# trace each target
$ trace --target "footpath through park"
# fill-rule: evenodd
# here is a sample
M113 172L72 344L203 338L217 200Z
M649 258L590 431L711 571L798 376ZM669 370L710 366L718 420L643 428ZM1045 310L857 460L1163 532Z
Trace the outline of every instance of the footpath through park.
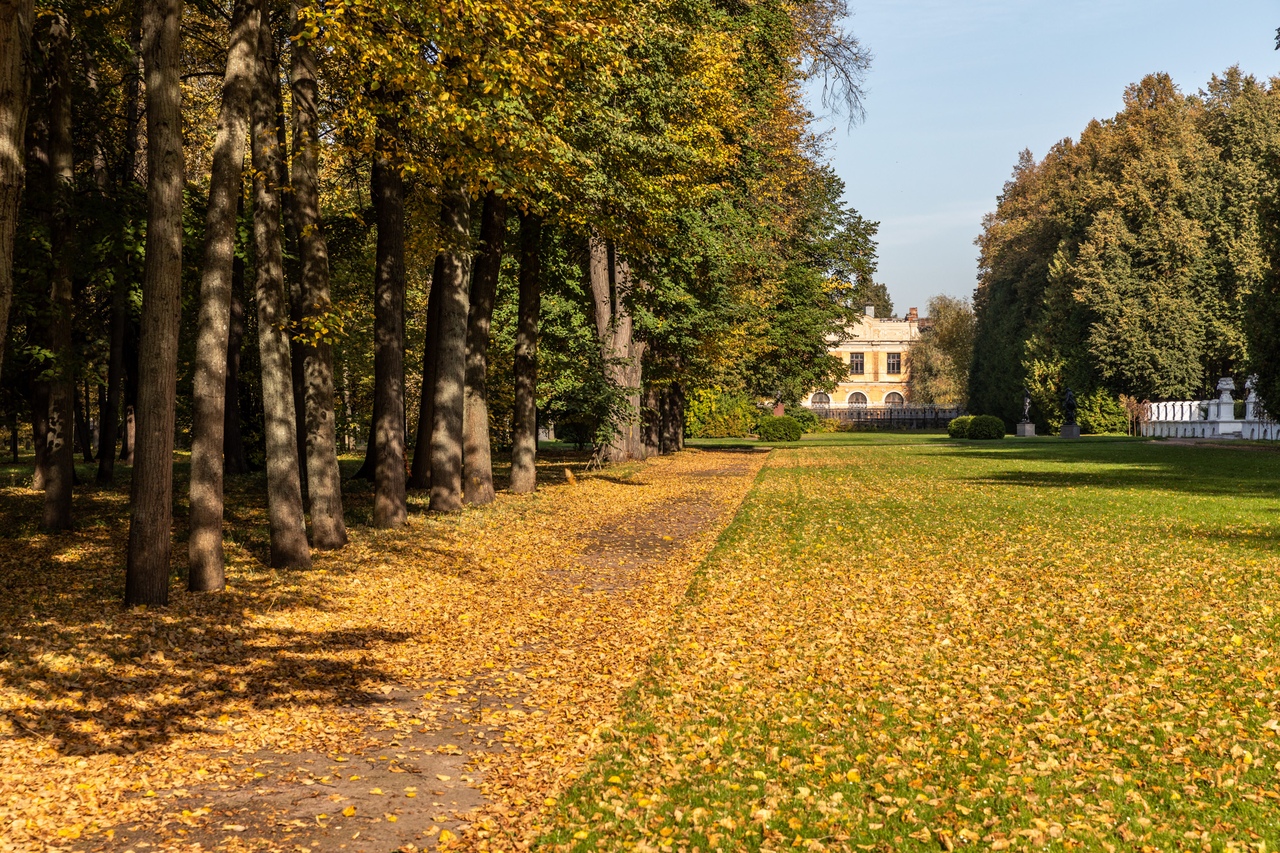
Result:
M123 612L108 596L111 544L106 538L74 553L56 539L45 541L6 569L17 596L3 604L7 633L0 704L8 730L0 740L0 850L24 850L49 846L80 850L414 850L438 846L521 848L542 833L561 795L617 718L621 701L648 664L700 564L746 494L766 453L692 451L543 488L532 498L501 497L495 506L450 517L414 516L403 532L356 531L350 548L317 558L315 571L301 575L255 570L245 558L222 596L179 595L164 612Z

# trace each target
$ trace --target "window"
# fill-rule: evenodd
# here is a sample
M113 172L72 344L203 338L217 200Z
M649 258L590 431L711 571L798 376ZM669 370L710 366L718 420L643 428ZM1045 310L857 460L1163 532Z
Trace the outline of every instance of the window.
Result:
M830 397L825 393L820 392L814 394L811 400L811 405L815 407L824 407L830 405Z
M847 402L849 406L862 407L866 406L868 402L866 395L861 392L854 392L849 395Z
M886 372L889 374L902 374L901 365L902 367L901 353L887 353L887 368Z
M863 375L865 372L865 366L864 353L858 352L849 354L849 373L853 375Z
M900 407L905 405L904 397L899 392L891 392L884 398L884 405L892 407Z

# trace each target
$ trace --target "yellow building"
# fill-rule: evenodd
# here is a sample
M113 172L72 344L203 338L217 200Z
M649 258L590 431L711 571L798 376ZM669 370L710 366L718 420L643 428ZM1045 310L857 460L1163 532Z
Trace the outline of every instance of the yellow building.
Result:
M829 352L840 357L847 367L847 371L834 393L814 392L802 402L807 407L836 409L906 405L908 398L908 352L920 335L921 322L916 308L910 308L904 319L876 317L873 306L868 306L858 323L847 328L844 335L829 339Z

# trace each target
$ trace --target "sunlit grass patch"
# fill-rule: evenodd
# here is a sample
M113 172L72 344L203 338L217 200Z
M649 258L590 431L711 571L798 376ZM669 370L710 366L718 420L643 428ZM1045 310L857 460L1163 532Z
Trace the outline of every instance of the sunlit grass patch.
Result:
M918 437L896 443L872 434L839 446L777 450L746 503L695 581L672 636L598 759L561 803L560 822L547 843L577 849L774 849L793 846L836 849L1265 849L1280 844L1279 532L1280 458L1273 455L1130 441L1016 442L982 446Z

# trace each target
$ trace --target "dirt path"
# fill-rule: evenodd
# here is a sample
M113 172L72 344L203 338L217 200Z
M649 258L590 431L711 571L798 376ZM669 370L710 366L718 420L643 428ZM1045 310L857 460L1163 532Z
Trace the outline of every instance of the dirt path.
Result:
M511 849L536 836L564 786L572 781L617 712L620 698L642 670L695 570L744 497L766 454L694 451L541 491L537 501L504 498L492 510L465 513L446 548L433 541L430 552L399 541L400 559L450 560L455 575L481 579L483 626L459 614L457 618L486 636L453 656L434 646L452 639L419 619L419 634L384 651L383 680L360 702L323 711L344 734L328 749L228 749L187 755L188 761L226 767L217 782L146 791L160 804L147 817L80 838L80 850L344 850L356 853L452 847ZM409 666L416 646L420 657L447 662L423 668Z

